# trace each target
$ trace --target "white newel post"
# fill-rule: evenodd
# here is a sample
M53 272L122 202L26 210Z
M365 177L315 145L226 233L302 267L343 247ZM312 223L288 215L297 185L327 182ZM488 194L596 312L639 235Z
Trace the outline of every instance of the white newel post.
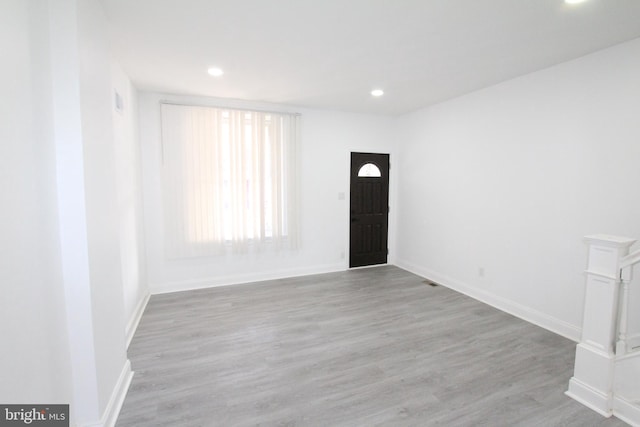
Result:
M585 236L585 242L589 245L585 295L582 334L581 340L576 349L574 375L571 379L566 394L594 410L607 417L612 415L615 351L618 314L618 295L620 291L620 266L621 258L627 255L636 239L605 235Z

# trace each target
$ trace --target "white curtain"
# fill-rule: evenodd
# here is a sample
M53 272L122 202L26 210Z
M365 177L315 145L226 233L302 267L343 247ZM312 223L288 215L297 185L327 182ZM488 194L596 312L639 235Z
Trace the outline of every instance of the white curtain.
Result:
M299 115L290 114L237 110L222 108L161 104L164 216L166 236L165 242L168 258L178 258L211 255L227 250L247 250L252 247L260 248L266 245L277 248L296 246L297 242L297 164L296 148L299 131Z

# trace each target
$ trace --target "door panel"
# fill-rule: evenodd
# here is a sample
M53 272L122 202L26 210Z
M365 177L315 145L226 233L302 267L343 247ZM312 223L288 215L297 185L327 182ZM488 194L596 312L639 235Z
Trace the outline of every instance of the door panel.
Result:
M388 246L388 204L389 182L389 154L351 153L350 237L350 256L349 261L350 267L383 264L387 262Z

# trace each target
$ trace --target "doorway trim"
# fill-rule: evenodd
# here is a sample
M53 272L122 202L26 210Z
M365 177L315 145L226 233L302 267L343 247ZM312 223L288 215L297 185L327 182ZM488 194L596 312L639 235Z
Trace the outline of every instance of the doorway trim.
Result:
M397 179L395 173L397 158L396 154L393 150L374 149L363 147L350 147L346 152L344 157L346 166L345 179L345 186L346 188L344 202L344 231L345 235L343 247L344 258L343 259L344 270L354 270L358 269L383 267L386 265L395 265L396 230L397 194ZM351 168L351 153L360 153L383 154L389 156L389 188L388 236L388 250L387 263L360 267L350 267L349 257L350 245L350 221L351 217L350 208L351 188L350 190Z

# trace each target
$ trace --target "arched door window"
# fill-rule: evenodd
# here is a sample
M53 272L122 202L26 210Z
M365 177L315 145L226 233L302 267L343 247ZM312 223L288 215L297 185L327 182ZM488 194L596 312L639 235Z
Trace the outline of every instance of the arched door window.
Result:
M381 173L380 170L375 164L371 163L367 163L360 167L360 168L358 172L358 177L381 177Z

